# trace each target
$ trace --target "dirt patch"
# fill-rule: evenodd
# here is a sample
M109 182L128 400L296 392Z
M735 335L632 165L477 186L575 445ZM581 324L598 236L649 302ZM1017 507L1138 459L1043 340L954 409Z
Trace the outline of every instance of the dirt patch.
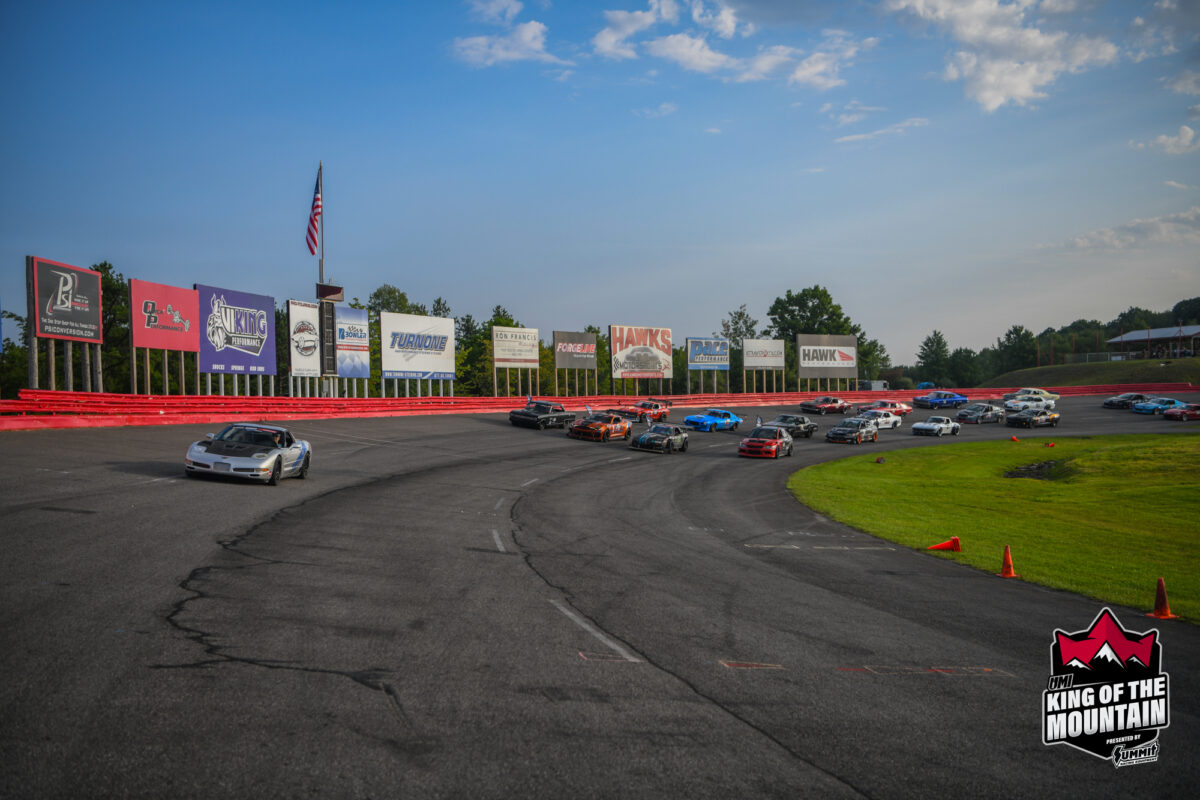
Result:
M1003 474L1005 478L1028 478L1046 480L1052 479L1051 473L1054 468L1058 466L1061 462L1051 460L1018 467Z

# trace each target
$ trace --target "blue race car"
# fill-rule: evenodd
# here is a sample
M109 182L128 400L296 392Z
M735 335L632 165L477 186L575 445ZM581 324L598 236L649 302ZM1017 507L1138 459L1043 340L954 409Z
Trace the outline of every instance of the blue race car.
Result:
M1147 414L1161 414L1170 409L1175 408L1182 408L1187 406L1186 402L1164 397L1156 397L1143 402L1134 404L1131 410L1136 413Z
M704 414L692 415L685 418L683 423L699 431L737 430L738 426L743 420L729 411L709 408Z
M914 397L913 406L933 409L940 408L959 408L971 402L966 396L952 392L944 390L940 391L934 391L922 396Z

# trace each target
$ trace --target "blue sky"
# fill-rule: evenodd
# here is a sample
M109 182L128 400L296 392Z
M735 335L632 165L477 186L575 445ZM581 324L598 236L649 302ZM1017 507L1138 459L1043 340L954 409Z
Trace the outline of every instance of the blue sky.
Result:
M0 223L0 302L22 315L25 254L83 266L107 259L127 276L187 287L196 282L286 298L311 299L318 266L303 242L317 162L325 161L326 275L360 298L389 282L423 303L444 296L454 313L486 318L497 303L542 333L615 323L672 327L674 340L711 334L742 303L765 326L768 305L783 292L820 284L900 363L911 363L922 339L936 327L954 348L988 346L1013 323L1039 331L1081 318L1109 319L1131 304L1161 310L1200 291L1200 0L877 0L860 2L627 0L450 0L424 3L7 3L0 12L0 57L7 76L0 133L6 189Z

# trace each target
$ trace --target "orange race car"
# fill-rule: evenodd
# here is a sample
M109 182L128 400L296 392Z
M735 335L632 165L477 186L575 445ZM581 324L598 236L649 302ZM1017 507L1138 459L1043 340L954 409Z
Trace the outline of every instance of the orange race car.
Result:
M624 418L613 412L607 411L603 412L590 413L587 417L579 420L569 427L567 433L568 437L596 441L607 441L613 438L627 439L631 436L632 424L630 420Z

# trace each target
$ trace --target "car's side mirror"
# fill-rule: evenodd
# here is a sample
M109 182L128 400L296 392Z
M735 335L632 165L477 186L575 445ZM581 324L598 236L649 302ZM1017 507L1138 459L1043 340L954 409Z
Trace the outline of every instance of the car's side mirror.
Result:
M214 434L212 433L206 433L204 438L210 440L214 438Z

